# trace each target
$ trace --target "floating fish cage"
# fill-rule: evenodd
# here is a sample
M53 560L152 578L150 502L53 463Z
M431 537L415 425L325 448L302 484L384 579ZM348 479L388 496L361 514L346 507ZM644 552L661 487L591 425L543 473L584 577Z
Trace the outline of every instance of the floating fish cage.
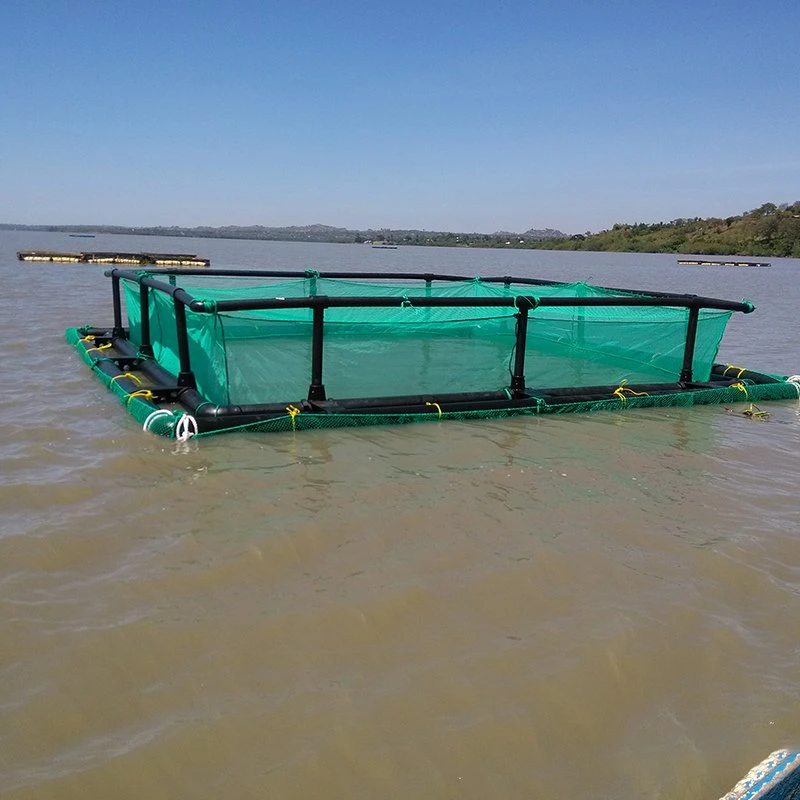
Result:
M145 429L175 437L235 430L279 431L379 424L718 403L753 402L797 397L800 389L787 378L714 363L730 315L753 312L753 304L691 295L637 291L515 277L466 277L438 274L155 269L146 271L114 268L104 274L112 280L113 325L68 329L66 338Z

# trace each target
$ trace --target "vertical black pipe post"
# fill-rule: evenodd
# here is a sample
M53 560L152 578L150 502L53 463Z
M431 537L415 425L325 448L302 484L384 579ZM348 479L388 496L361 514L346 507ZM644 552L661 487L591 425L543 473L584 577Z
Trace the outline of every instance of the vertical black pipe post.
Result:
M324 306L320 304L313 307L312 332L312 350L311 381L308 392L308 401L326 401L326 392L322 380L323 355L324 311Z
M429 297L433 296L433 277L429 274L424 274L425 284L425 296ZM432 307L429 306L424 308L424 321L429 324L433 311ZM424 345L428 346L430 341L426 337L423 342ZM429 352L427 349L425 353Z
M511 390L512 398L517 399L525 396L525 381L524 372L528 316L528 308L526 304L516 315L517 320L516 329L515 355L514 366L511 382Z
M683 383L691 383L693 379L693 363L699 314L699 308L696 304L689 308L689 313L683 363L682 369L680 375L680 381Z
M196 382L195 377L191 369L186 318L186 313L184 304L180 302L173 297L174 308L176 323L176 328L180 371L178 377L178 386L183 387L196 388Z
M141 336L141 342L139 346L139 354L141 357L152 358L154 354L151 341L149 307L149 287L139 282L140 300Z
M114 325L112 333L112 337L118 338L123 336L124 332L122 324L121 297L120 286L120 279L118 275L112 275L112 297L113 309Z

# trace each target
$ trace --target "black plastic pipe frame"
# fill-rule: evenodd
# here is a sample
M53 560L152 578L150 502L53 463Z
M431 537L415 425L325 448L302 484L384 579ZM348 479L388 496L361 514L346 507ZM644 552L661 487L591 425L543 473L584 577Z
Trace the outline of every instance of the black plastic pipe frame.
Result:
M274 277L360 279L394 279L455 282L464 282L464 276L429 273L380 273L295 271L229 270L156 269L148 271L146 276L132 270L115 268L104 273L109 277L116 276L126 280L147 284L162 291L172 294L174 287L157 281L156 277L174 278L178 274L183 275L219 276ZM755 309L751 303L726 301L702 296L653 291L623 289L611 287L600 287L621 294L626 298L620 303L618 298L541 298L539 304L544 306L597 305L617 305L621 306L638 305L673 305L679 307L690 307L697 304L701 307L750 313ZM522 285L561 286L568 285L558 281L505 276L501 277L482 276L476 279L485 283L503 283L508 285L512 282ZM217 306L225 310L244 310L254 307L250 304L237 306L237 301L222 301L224 305ZM297 303L284 305L280 302L261 307L297 307ZM469 298L464 298L461 303L444 305L473 305ZM500 302L495 305L514 305L513 298L506 298L512 302ZM380 304L366 303L372 306L393 304L391 300ZM199 303L196 311L210 311ZM647 302L645 298L660 299L658 303ZM340 304L356 306L364 303L345 303ZM338 298L347 301L353 298Z
M154 356L151 339L149 309L149 291L147 285L140 283L140 306L141 328L141 342L139 348L139 352L142 357L151 358Z
M180 387L196 388L196 382L194 374L191 370L186 319L185 306L178 299L173 298L175 316L176 320L176 328L180 370L177 382Z
M324 322L324 307L316 305L313 309L312 328L312 366L311 382L309 387L308 396L308 401L326 401L326 392L322 380L322 369L324 348L323 344Z
M114 324L112 333L112 337L119 338L123 336L124 332L122 324L122 309L121 300L120 279L118 275L112 276L112 297Z
M696 342L696 338L699 315L699 306L695 305L689 309L689 313L682 369L680 375L680 381L684 383L692 383L693 360Z
M641 307L668 306L690 308L694 307L750 313L755 309L751 303L729 301L694 295L683 295L660 292L650 292L632 296L627 290L611 290L623 292L625 297L533 297L525 296L494 298L450 298L412 297L406 298L416 305L428 307L456 307L519 306L519 302L527 300L532 307ZM163 291L173 297L180 296L185 304L194 311L204 313L215 311L236 311L281 308L312 308L319 304L328 307L393 307L401 298L383 296L375 297L317 296L280 299L270 298L231 300L222 300L212 304L191 297L185 290L156 280L153 273L140 277L129 271L114 271L110 274L119 274L122 278L139 281L140 285ZM289 275L294 273L263 273L220 270L201 274ZM329 273L332 275L354 277L359 273ZM434 276L441 279L454 280L453 276ZM486 279L486 282L499 282L505 279ZM532 279L518 279L530 285ZM546 284L555 285L552 281Z
M525 381L524 372L527 336L528 310L527 306L518 310L517 317L514 368L510 388L513 399L519 399L525 396Z
M586 297L582 298L560 297L542 297L523 295L512 297L478 298L439 298L409 295L403 299L418 307L465 308L518 307L525 302L530 308L609 307L657 307L704 308L749 313L752 307L744 303L701 297ZM212 311L222 312L292 308L312 308L319 306L334 308L391 308L400 304L402 298L385 296L368 297L330 296L318 295L313 297L292 297L283 299L263 298L215 301L212 309L205 301L192 299L187 303L193 311L204 313Z

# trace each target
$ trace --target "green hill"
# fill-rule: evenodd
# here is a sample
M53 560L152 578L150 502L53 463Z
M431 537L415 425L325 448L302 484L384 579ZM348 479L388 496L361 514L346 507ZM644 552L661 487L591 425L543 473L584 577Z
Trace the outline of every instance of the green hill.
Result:
M740 216L703 219L699 218L677 219L667 223L616 224L611 229L593 234L579 234L563 239L552 239L524 243L527 247L551 249L629 252L676 253L711 255L775 256L800 257L800 201L791 205L767 203Z

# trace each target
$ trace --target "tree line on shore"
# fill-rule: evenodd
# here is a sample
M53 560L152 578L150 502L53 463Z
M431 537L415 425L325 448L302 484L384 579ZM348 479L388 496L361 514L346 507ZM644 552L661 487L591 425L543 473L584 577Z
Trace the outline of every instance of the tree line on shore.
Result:
M324 225L277 227L257 226L139 227L98 225L26 225L0 224L0 230L31 230L78 233L102 233L194 237L391 245L573 250L714 255L779 256L800 257L800 201L789 204L766 203L741 215L724 218L691 218L655 223L619 223L602 232L568 235L552 229L531 229L525 232L464 233L418 230L377 229L355 230Z
M723 218L701 218L677 219L667 223L616 224L611 229L596 233L577 234L562 240L549 240L529 243L528 247L542 247L548 249L717 255L800 257L800 201L790 204L767 203L742 215Z

